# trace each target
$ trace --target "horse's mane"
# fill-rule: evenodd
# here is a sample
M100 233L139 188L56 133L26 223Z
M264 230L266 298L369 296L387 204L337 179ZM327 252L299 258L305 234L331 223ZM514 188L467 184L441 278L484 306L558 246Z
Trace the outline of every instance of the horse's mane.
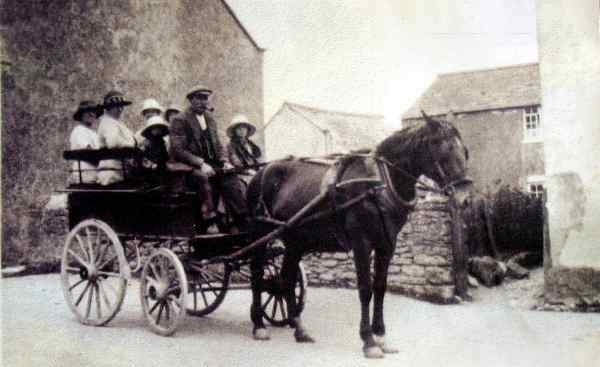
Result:
M376 155L378 155L389 158L394 157L411 157L422 152L430 143L444 139L448 139L456 136L460 138L460 132L449 122L436 119L429 123L425 121L420 121L413 125L408 126L400 130L395 132L377 145L375 151Z

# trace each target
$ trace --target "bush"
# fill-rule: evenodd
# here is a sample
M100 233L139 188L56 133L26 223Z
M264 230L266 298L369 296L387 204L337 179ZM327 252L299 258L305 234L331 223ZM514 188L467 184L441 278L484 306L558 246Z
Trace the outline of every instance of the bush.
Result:
M499 258L504 259L520 252L530 252L537 256L541 261L543 250L543 204L542 200L531 197L527 192L503 184L497 191L484 193L474 194L470 207L465 210L464 215L467 226L467 240L470 256L495 256L491 244L490 233L494 237ZM486 222L486 210L492 227L490 232Z

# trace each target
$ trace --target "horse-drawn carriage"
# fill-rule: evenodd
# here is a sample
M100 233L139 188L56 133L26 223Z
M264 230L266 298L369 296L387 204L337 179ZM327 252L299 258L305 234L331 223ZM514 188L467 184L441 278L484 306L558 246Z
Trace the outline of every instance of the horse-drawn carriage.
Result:
M64 158L76 162L72 183L64 190L68 195L69 229L61 262L61 278L67 304L80 322L89 325L105 325L117 315L125 297L128 279L139 273L142 310L151 329L160 335L169 335L175 332L185 315L203 316L215 311L222 302L228 290L247 289L250 278L249 264L253 253L233 258L227 256L247 246L249 239L248 232L235 233L204 234L200 210L201 202L196 192L190 191L185 183L188 172L180 167L163 171L139 169L140 164L128 164L142 160L141 151L131 148L126 149L65 151ZM262 307L264 319L277 326L288 325L288 316L281 288L280 271L283 247L272 241L268 246L268 256L263 290L269 294ZM122 160L123 181L118 184L105 186L95 183L85 183L86 170L81 168L81 162L97 162L104 159ZM296 286L298 300L302 305L306 292L306 278L302 265ZM139 167L135 173L129 167Z
M296 159L275 161L260 170L248 185L247 200L252 217L253 229L246 233L208 235L199 231L200 201L195 193L187 191L182 181L186 173L175 168L158 175L152 171L126 178L124 182L111 187L80 183L69 186L69 220L71 228L64 248L61 271L65 296L71 309L83 324L104 325L117 314L124 298L127 280L141 268L141 301L144 314L152 330L163 335L172 334L186 314L202 316L214 311L222 301L227 289L239 288L240 278L251 280L252 296L251 316L255 339L269 339L264 320L276 325L291 325L297 342L314 341L300 319L306 292L306 279L301 263L302 256L311 252L353 251L361 309L360 333L366 358L378 358L393 350L384 341L385 330L383 308L389 264L394 252L396 237L415 205L417 183L440 193L464 197L471 181L466 176L467 151L456 128L447 122L435 120L423 114L425 122L396 132L381 142L372 151L342 155L327 163ZM66 152L65 158L76 161L95 161L105 159L138 159L137 152L124 151ZM420 179L421 174L431 178L435 184L427 184ZM285 248L273 245L280 239ZM268 293L266 301L261 298L263 293Z

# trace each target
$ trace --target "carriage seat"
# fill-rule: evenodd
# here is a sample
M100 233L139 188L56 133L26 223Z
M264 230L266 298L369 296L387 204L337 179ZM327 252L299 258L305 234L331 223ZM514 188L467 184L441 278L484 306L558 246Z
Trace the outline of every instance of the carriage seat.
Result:
M143 157L143 153L140 149L131 147L113 148L89 149L67 150L63 152L63 158L68 161L78 162L70 171L72 176L70 184L71 187L94 189L94 188L111 189L120 189L127 188L134 189L140 185L140 181L135 172L132 172L135 167L140 167ZM104 186L94 182L86 182L83 178L86 171L98 171L98 168L82 168L81 162L88 163L95 167L103 160L118 160L122 162L122 171L124 180L110 185ZM125 162L134 162L134 164L128 164Z

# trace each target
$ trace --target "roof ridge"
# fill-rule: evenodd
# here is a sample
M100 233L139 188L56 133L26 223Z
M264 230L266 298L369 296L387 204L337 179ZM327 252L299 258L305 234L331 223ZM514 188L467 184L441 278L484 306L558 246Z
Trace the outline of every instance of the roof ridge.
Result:
M500 66L487 68L456 71L445 73L441 73L437 74L437 77L441 77L450 75L465 74L469 74L485 72L491 72L499 70L515 68L521 68L531 66L539 66L539 62L533 62L529 63L526 63L507 65Z
M283 104L287 104L293 107L304 109L312 110L312 111L328 113L344 115L363 117L380 118L384 118L384 116L380 114L359 113L340 111L320 108L312 106L309 106L292 102L286 101Z
M252 36L246 28L238 17L233 9L228 3L226 0L221 0L221 2L232 16L237 24L238 24L242 31L247 37L256 49L260 51L260 52L264 52L266 49L259 46L255 39Z

